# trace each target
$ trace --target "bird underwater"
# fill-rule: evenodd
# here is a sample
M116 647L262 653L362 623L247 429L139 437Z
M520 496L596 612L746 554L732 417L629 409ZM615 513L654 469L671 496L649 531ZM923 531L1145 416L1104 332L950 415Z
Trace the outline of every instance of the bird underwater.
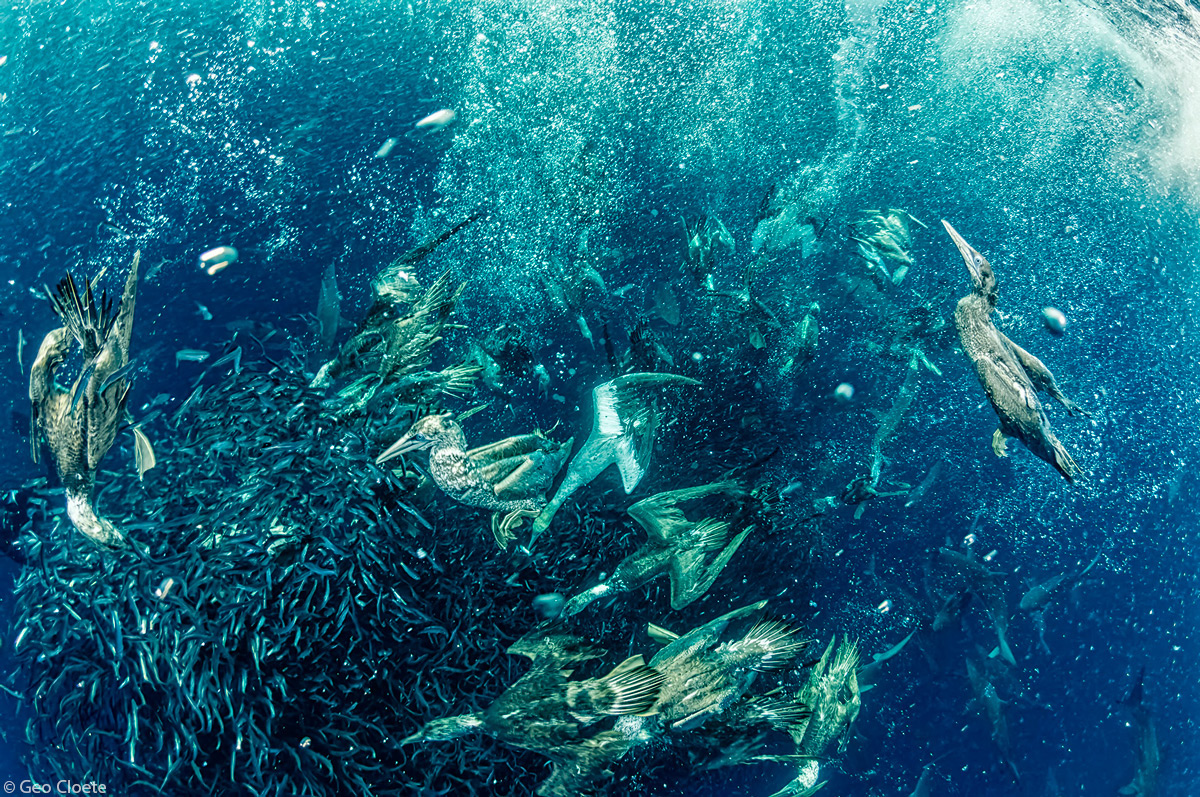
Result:
M493 530L498 544L503 550L512 538L513 525L523 516L536 516L546 504L545 494L570 454L572 442L554 443L539 433L516 436L468 450L461 426L446 414L424 416L403 436L376 458L376 464L380 465L409 452L426 449L430 451L429 472L435 483L449 496L468 505L505 513L503 519L493 522Z
M985 4L569 3L413 5L382 13L370 3L248 5L223 15L180 6L169 25L126 0L97 14L78 3L24 9L0 60L8 235L0 307L10 352L0 376L13 408L2 475L0 700L12 709L0 754L14 783L105 783L106 793L504 797L1135 794L1186 794L1197 766L1189 721L1200 691L1188 678L1200 445L1188 409L1200 404L1200 328L1192 317L1200 178L1188 157L1189 81L1200 69L1200 43L1179 9L992 0Z
M52 292L47 288L46 293L63 326L45 336L30 370L29 391L33 428L31 436L33 460L37 463L42 440L49 446L65 489L69 516L74 526L97 542L108 545L121 544L122 534L110 521L96 514L92 501L98 465L113 444L129 395L130 343L137 288L140 253L134 254L116 311L106 294L96 297L92 281L85 282L82 291L69 273ZM54 378L75 342L83 358L83 366L70 391L58 385Z
M1050 370L1037 358L1014 343L995 327L993 319L998 297L997 280L989 261L968 243L946 220L943 225L963 258L972 280L973 291L959 301L954 314L955 322L964 351L971 360L980 383L1001 423L993 437L992 446L997 456L1006 456L1005 439L1011 437L1019 440L1036 455L1050 464L1069 482L1074 482L1083 471L1055 435L1038 393L1044 393L1062 404L1070 415L1087 413L1063 394Z
M239 456L245 482L234 503L214 503L218 522L198 550L233 553L249 527L228 513L279 478L318 482L341 492L346 466L308 465L295 431L307 424L311 441L349 433L357 442L337 454L376 475L357 499L311 496L356 523L391 523L405 541L385 556L378 541L354 547L324 531L314 542L303 505L273 512L259 567L324 580L324 603L314 603L320 580L297 601L316 617L336 602L330 580L356 567L365 590L388 582L404 617L424 618L421 582L452 576L442 541L411 542L447 526L450 504L486 510L501 556L489 565L499 577L511 561L551 566L565 539L585 540L579 505L549 548L533 545L577 494L615 463L623 493L632 493L646 476L662 434L686 408L675 401L706 383L672 372L624 372L593 387L591 432L579 450L538 430L470 448L462 423L487 405L455 414L445 404L460 399L484 370L468 362L434 369L433 361L463 293L444 272L424 289L414 267L467 227L468 218L383 267L372 284L373 305L339 350L331 342L332 321L323 325L317 350L339 352L311 377L301 369L277 410L284 420L273 442L211 444L217 457ZM821 785L824 768L817 757L846 734L861 710L857 648L850 639L829 642L820 660L799 666L805 646L793 624L761 615L763 600L702 623L682 635L650 622L650 638L666 646L653 656L636 650L601 667L613 640L595 627L619 600L639 600L637 590L665 572L669 577L669 608L680 613L707 596L755 535L777 536L780 490L760 481L771 453L706 483L663 490L629 504L626 514L646 535L645 543L594 577L583 559L554 604L537 597L530 604L554 608L507 651L529 657L530 667L475 709L449 715L438 708L453 702L438 676L428 676L439 699L424 698L416 729L398 737L405 748L485 736L550 760L552 768L535 792L555 796L605 788L622 761L670 746L719 767L772 761L796 766L794 778L778 795L807 794ZM82 458L90 440L102 456L129 401L129 334L137 272L136 256L118 308L68 278L59 285L54 307L67 326L49 334L30 372L35 428L42 430L66 484L70 518L82 532L112 550L133 533L139 550L147 545L136 509L115 524L89 512L95 459ZM1001 431L1049 457L1069 479L1079 472L1052 433L1032 388L1037 384L1075 411L1044 367L994 328L995 280L988 263L946 226L967 260L976 290L959 302L956 318L963 345L1001 419ZM261 409L271 390L248 362L239 336L248 335L266 352L265 340L239 328L221 356L206 360L195 390L174 416L195 416L188 439L204 440L201 428L223 429L240 383ZM951 622L940 613L960 613L967 597L978 597L993 621L999 643L991 656L1018 667L1007 637L1010 618L1002 578L972 557L944 547L939 555L964 577L932 624L943 635ZM906 510L932 488L929 474L915 491L879 492L884 449L916 402L918 373L942 374L924 352L911 345L903 383L871 444L871 476L860 479L865 498L910 495ZM54 385L53 375L71 339L78 340L86 361L73 392ZM983 692L999 753L1015 774L1013 748L990 681ZM328 637L384 620L352 610L356 597L329 616ZM796 320L805 347L800 368L814 356L816 302L805 302ZM865 691L889 680L882 666L902 651L915 632L872 663ZM139 480L158 459L140 426L134 428ZM153 592L159 605L170 603L180 576L167 575ZM728 301L704 279L692 289L706 300ZM455 634L430 617L417 621L448 642ZM582 499L601 515L611 490ZM533 520L527 545L511 546L525 520ZM316 549L337 553L327 565L306 560ZM461 562L479 542L459 537ZM204 452L184 446L175 454L181 463ZM615 539L597 539L601 551L621 550ZM322 275L321 302L335 290ZM386 634L366 646L381 655ZM228 374L213 388L202 387L220 373ZM284 632L301 634L294 616ZM239 700L253 699L249 679ZM787 737L792 751L777 751Z

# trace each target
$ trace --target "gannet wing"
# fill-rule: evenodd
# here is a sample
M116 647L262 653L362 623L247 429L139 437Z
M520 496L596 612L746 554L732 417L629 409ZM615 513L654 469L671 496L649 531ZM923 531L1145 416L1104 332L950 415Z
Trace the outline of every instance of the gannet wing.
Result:
M745 495L745 489L736 480L724 480L710 484L658 493L629 506L627 512L646 532L651 540L663 545L674 545L679 534L692 528L694 524L688 520L679 505L685 502L701 499L714 494L726 494L731 501ZM723 539L718 547L725 543Z
M33 461L38 464L40 457L41 431L39 422L43 409L47 409L49 417L55 416L51 401L55 394L63 391L54 383L54 373L64 358L69 348L69 330L65 327L61 327L47 334L40 345L38 353L30 368L29 396L31 404L30 431L31 452Z
M90 468L95 469L114 441L118 425L128 394L130 383L126 378L110 379L129 363L129 351L138 280L140 251L133 258L116 315L93 362L93 369L86 386L85 407L87 422L87 461Z
M661 664L670 662L676 658L708 647L717 641L730 623L750 615L762 609L767 603L766 599L753 604L731 611L680 636L657 653L651 661L651 666L655 667Z
M645 388L669 384L686 384L701 385L699 381L672 374L636 373L620 377L597 386L593 391L594 407L594 434L615 441L615 461L621 473L625 493L631 492L643 477L652 452L658 419Z
M659 494L638 502L628 508L627 512L646 533L651 541L660 545L672 545L679 530L690 527L689 521L678 507L659 500L663 494Z
M553 444L544 436L536 433L509 437L495 442L474 448L466 452L466 456L475 465L482 468L490 464L514 457L527 455L537 451L548 450Z
M976 369L992 403L998 413L1002 412L1026 428L1035 428L1043 416L1042 406L1036 394L1036 390L1025 373L1015 366L1015 361L1002 358L995 361L982 359L975 363Z
M753 530L753 526L746 528L727 544L730 528L728 523L707 519L700 524L699 546L678 553L672 560L669 571L671 591L670 597L672 609L678 611L706 593L747 536ZM706 567L704 561L708 551L721 551Z
M680 384L701 385L697 380L672 374L636 373L622 376L593 388L593 425L591 434L569 465L567 473L552 499L532 524L532 540L536 538L549 527L556 512L573 492L593 479L614 461L620 470L625 491L630 493L643 477L652 450L657 419L644 388L657 385Z
M622 408L621 401L623 397L627 402L629 397L624 397L619 393L615 380L598 385L593 389L594 411L594 433L600 436L617 438L625 434L625 424L621 415Z
M628 494L632 492L644 475L652 454L659 418L653 407L646 407L634 415L626 433L618 442L616 450L616 463L622 477L624 491Z
M624 489L627 494L633 490L643 477L652 452L657 420L654 411L646 404L646 398L633 388L621 385L617 379L600 385L593 389L594 407L594 434L600 439L610 441L611 455L621 474Z
M135 253L128 272L117 314L113 326L112 334L115 334L117 340L116 345L120 347L123 364L129 360L130 345L139 274L140 250Z
M1038 358L1022 348L1002 333L997 333L1002 341L1017 359L1023 369L1036 389L1045 393L1066 407L1069 413L1073 413L1078 407L1062 392L1049 368Z

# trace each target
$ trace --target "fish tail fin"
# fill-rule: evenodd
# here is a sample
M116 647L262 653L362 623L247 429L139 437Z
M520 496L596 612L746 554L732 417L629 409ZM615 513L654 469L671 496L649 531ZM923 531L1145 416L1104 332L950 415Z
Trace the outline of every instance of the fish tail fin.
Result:
M1013 666L1017 666L1016 660L1007 640L1005 630L997 628L998 647L988 656L993 658L998 656Z

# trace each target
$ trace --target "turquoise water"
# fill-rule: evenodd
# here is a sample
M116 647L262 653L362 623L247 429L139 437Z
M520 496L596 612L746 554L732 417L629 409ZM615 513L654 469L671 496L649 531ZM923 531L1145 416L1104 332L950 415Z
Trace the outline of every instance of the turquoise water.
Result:
M626 510L640 499L733 476L750 492L729 522L754 526L701 598L674 611L668 574L592 603L565 626L606 654L575 668L574 681L603 675L631 655L658 653L647 622L681 633L756 600L812 645L747 686L741 700L801 687L830 639L857 639L863 665L916 631L909 644L873 674L856 720L818 753L825 794L910 794L956 795L1111 794L1135 777L1138 734L1154 723L1162 766L1143 761L1143 794L1191 794L1196 768L1196 660L1197 254L1200 235L1200 12L1194 4L715 2L324 3L20 3L0 10L0 332L11 421L1 439L10 555L3 597L7 743L0 779L107 783L109 792L533 794L556 760L497 734L403 744L429 720L484 710L531 668L506 648L539 626L538 595L572 597L605 581L647 538ZM644 396L659 424L644 476L630 494L612 469L574 493L532 547L526 525L506 553L495 547L488 511L457 501L429 480L423 454L406 455L398 472L373 461L422 414L485 407L462 423L471 446L538 429L579 449L593 428L592 388L631 371L663 371L701 381ZM71 527L49 449L29 460L29 372L44 335L60 325L43 293L69 270L118 296L134 250L142 252L127 410L152 441L160 464L138 481L132 434L122 428L98 472L96 506L128 540L111 550ZM376 362L314 387L316 369L354 336L372 303L372 279L394 259L469 218L471 222L408 269L424 290L444 272L464 290L417 375L473 361L483 372L460 391L395 385L351 411L331 398ZM1013 439L1003 459L991 450L996 418L955 333L951 314L972 283L941 219L990 260L999 283L997 329L1041 359L1090 418L1047 408L1054 430L1084 473L1073 485ZM739 702L694 729L654 730L587 787L614 794L774 794L806 767L793 761L708 766L756 739L764 756L797 751L785 731L748 723ZM886 217L907 228L902 257L881 255L886 238L860 246ZM1030 586L1067 575L1043 613L1018 608ZM332 263L341 301L320 335L319 294ZM992 575L970 581L939 547L984 559ZM198 258L216 246L236 246L237 261L210 276ZM1015 665L991 655L1003 615ZM964 594L962 617L933 625L945 601ZM585 725L584 738L629 724L607 716ZM1005 733L986 709L986 683L1001 700ZM1062 311L1067 329L1054 335L1042 317L1046 306ZM1142 709L1127 701L1144 668Z

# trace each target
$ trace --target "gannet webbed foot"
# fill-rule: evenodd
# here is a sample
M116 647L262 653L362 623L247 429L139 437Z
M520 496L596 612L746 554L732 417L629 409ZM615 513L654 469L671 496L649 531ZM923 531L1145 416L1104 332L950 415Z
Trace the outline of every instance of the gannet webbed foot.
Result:
M1006 438L1001 428L997 428L993 434L991 443L992 449L997 457L1004 458L1008 457Z
M535 518L540 514L540 510L522 509L516 509L504 514L500 513L493 513L491 520L492 532L497 544L502 551L507 550L511 542L515 540L516 536L514 532L522 526L525 518Z
M871 475L856 478L849 483L840 497L845 504L860 504L877 496L878 492L875 486L876 482Z
M1087 411L1075 402L1062 395L1059 399L1069 416L1073 416L1080 415L1089 419L1093 417L1091 412Z

